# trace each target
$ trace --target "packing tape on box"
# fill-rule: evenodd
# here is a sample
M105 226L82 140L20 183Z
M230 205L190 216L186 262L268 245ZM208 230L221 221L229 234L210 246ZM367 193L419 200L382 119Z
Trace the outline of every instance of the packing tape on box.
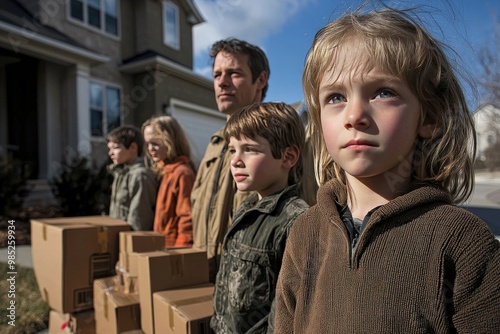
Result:
M104 315L105 319L108 319L108 295L112 290L113 292L113 287L108 287L104 289L103 290L104 294L103 295L103 301Z
M172 257L172 259L170 263L171 264L171 268L172 278L179 278L183 277L184 260L184 256L182 255L177 255Z
M50 305L49 300L49 294L47 289L45 288L43 288L43 293L45 298L45 302Z
M107 227L103 226L101 226L97 228L97 241L100 247L101 251L101 253L107 253L108 251L108 231Z
M178 252L174 250L167 250L166 252L170 254L172 254L170 264L170 266L172 278L182 278L184 275L183 269L184 267L184 254Z
M174 308L177 308L182 306L189 305L197 303L207 302L212 300L213 296L212 294L208 295L191 298L169 302L170 305L169 310L169 325L172 331L174 330Z

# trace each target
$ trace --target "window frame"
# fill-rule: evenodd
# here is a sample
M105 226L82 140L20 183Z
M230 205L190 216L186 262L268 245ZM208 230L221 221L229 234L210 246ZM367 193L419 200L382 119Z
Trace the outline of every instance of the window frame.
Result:
M76 0L82 3L83 8L82 10L83 20L73 17L71 12L72 2L74 0L68 0L67 5L67 9L66 13L69 21L84 27L87 29L97 32L115 39L120 39L121 34L120 25L120 0L114 0L116 7L116 35L107 31L106 28L106 15L108 14L106 11L106 0L99 0L100 2L100 27L98 28L94 26L89 23L88 10L88 4L89 0Z
M104 140L106 136L109 132L108 127L108 112L107 89L114 89L118 93L119 99L118 105L119 121L119 126L124 124L123 103L123 95L121 86L117 84L108 82L93 78L89 79L89 92L88 97L89 101L89 109L88 111L89 115L90 135L93 140ZM100 86L100 91L102 104L102 108L100 111L102 112L101 119L101 129L102 135L96 135L93 133L92 114L92 107L93 107L91 95L91 85L96 85Z
M176 50L181 50L180 27L180 13L178 5L169 0L165 0L162 4L162 28L163 41L164 45ZM167 37L169 33L168 28L167 9L173 9L175 13L175 36L176 44L170 43Z

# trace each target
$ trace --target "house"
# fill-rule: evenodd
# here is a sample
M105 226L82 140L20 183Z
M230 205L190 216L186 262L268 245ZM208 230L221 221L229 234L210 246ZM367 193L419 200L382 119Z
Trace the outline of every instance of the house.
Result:
M145 120L153 115L169 114L176 118L184 128L192 144L195 164L199 164L211 134L224 125L225 117L216 110L212 81L193 72L192 27L204 21L192 0L2 0L0 11L0 157L10 156L31 163L33 167L31 177L35 185L47 189L47 180L54 174L55 166L66 158L77 153L91 157L97 164L106 162L107 154L105 139L107 132L121 124L132 124L140 127Z
M482 104L474 114L474 119L476 130L477 145L476 150L476 156L479 161L484 162L486 167L493 169L500 167L500 152L497 148L500 143L500 108L490 104Z

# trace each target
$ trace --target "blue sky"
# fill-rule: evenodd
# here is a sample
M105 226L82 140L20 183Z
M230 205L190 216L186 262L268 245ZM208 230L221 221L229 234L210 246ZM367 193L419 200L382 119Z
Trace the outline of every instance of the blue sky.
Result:
M246 40L259 46L265 51L270 61L271 75L266 101L283 101L287 103L294 103L302 100L301 76L305 58L317 30L335 18L351 6L356 6L357 1L304 0L193 0L206 22L194 27L195 72L211 78L211 68L208 51L213 42L231 36ZM425 9L431 12L432 17L428 15L418 16L427 21L426 27L439 39L452 46L460 56L459 63L466 71L477 73L477 54L485 43L491 42L495 27L500 23L500 0L399 0L398 7L409 7L421 4L428 5Z

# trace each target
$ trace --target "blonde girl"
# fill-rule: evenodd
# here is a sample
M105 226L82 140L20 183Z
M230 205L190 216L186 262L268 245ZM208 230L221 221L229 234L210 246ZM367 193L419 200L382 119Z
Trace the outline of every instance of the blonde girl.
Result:
M317 33L307 58L303 76L303 87L312 123L315 128L316 174L321 184L316 205L297 219L290 233L278 282L276 298L275 333L500 333L500 244L483 221L455 204L466 199L472 192L475 131L461 86L440 42L433 38L408 12L386 8L367 12L356 11L329 23Z
M189 142L182 128L176 120L169 116L159 116L148 120L141 126L147 150L146 154L149 165L159 176L161 181L159 186L156 205L153 230L165 234L165 244L166 248L191 247L193 238L190 197L195 177L195 172L192 166Z

